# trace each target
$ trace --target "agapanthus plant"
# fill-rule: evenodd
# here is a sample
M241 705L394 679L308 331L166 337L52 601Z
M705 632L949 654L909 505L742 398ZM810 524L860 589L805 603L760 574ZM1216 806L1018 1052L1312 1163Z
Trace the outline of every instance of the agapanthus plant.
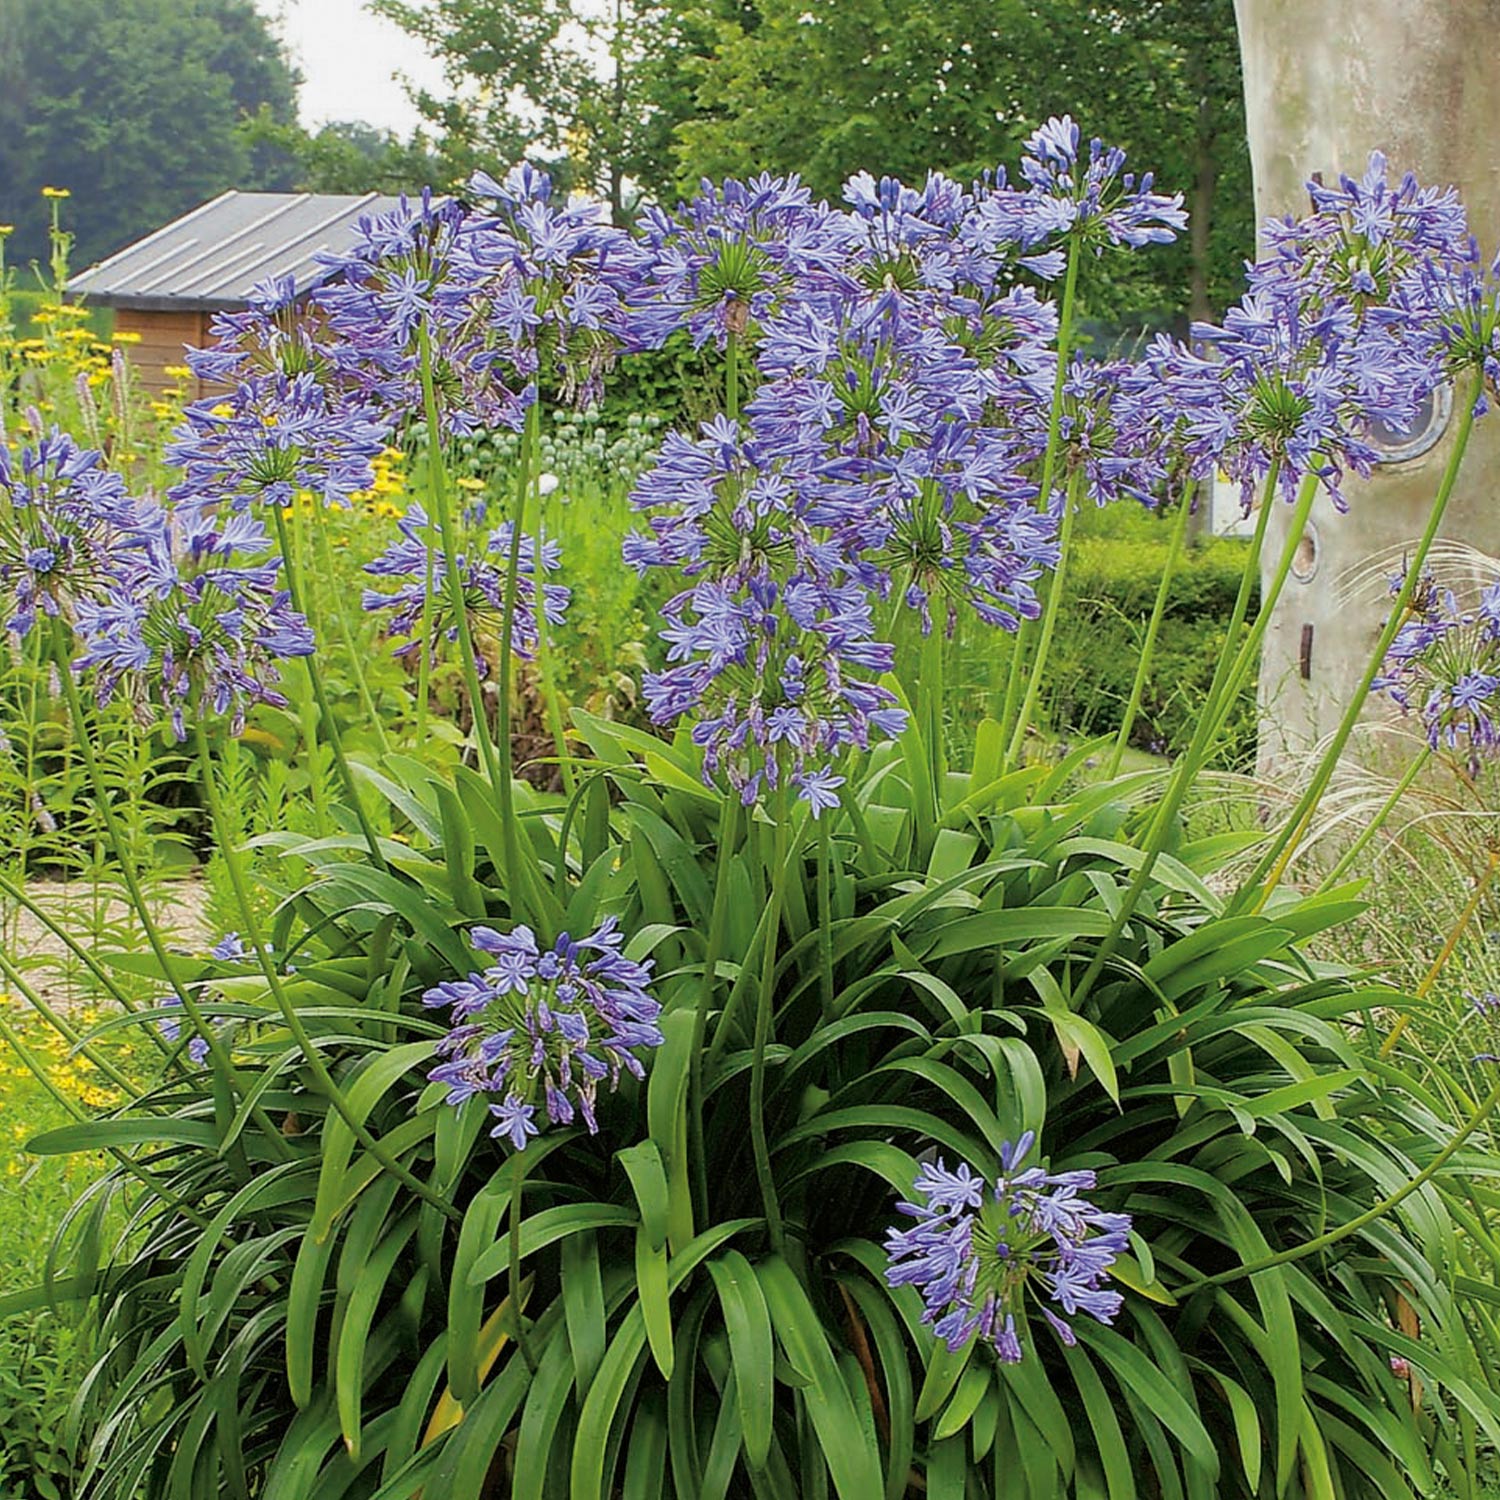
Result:
M674 212L648 206L637 223L638 241L647 254L638 284L630 291L630 337L643 347L659 346L674 332L686 328L695 348L711 342L723 349L731 336L746 336L811 282L825 284L842 267L849 245L844 225L826 204L816 204L795 175L783 179L767 174L743 183L730 178L718 186L705 180L696 196Z
M800 511L790 477L774 458L775 448L744 436L736 424L717 418L695 442L677 433L666 441L661 462L638 484L632 503L650 515L650 533L629 537L624 556L642 572L657 565L676 568L692 582L663 607L668 667L645 677L644 696L653 720L663 725L691 717L694 741L703 749L705 780L723 775L747 805L767 792L791 784L816 813L837 801L833 759L845 747L869 745L871 734L898 735L906 722L893 693L877 680L893 663L893 647L875 639L872 594L852 576L838 546Z
M608 918L586 937L575 940L563 932L550 948L541 949L531 928L520 924L505 934L483 925L470 930L472 947L492 960L490 967L430 988L422 997L425 1006L450 1009L454 1027L438 1046L446 1060L428 1075L447 1089L447 1103L456 1106L476 1097L487 1099L496 1123L491 1133L521 1151L538 1132L537 1109L553 1124L570 1124L580 1115L590 1132L597 1132L596 1107L601 1084L613 1093L623 1072L645 1077L638 1052L662 1045L663 1037L656 1023L661 1007L648 991L653 961L636 962L624 956L617 918Z
M396 655L411 655L424 649L419 634L425 622L432 632L425 648L435 657L439 640L455 642L460 638L443 554L437 550L433 529L421 505L412 504L397 524L401 535L381 556L366 565L365 571L376 577L404 580L395 591L365 590L362 604L368 612L389 613L385 628L392 637L414 637L397 648ZM506 521L475 545L483 550L458 556L459 570L477 669L482 677L490 671L488 652L498 647L505 613L505 566L514 534L512 523ZM553 626L564 623L571 592L566 586L539 581L562 566L557 542L544 539L539 550L534 537L522 535L510 649L520 657L531 659L538 645L537 591L540 586L544 619Z
M1089 141L1087 160L1081 155L1081 129L1070 116L1052 117L1024 143L1020 172L1035 194L1030 210L1045 225L1100 249L1108 245L1138 248L1152 244L1170 244L1187 225L1181 193L1166 195L1155 192L1153 175L1148 172L1138 179L1125 169L1125 151L1094 138Z
M922 1165L913 1188L922 1201L898 1203L899 1211L917 1220L915 1228L890 1230L885 1246L891 1262L886 1275L891 1286L917 1286L926 1307L922 1318L954 1353L977 1336L991 1345L1003 1363L1019 1363L1025 1355L1022 1337L1034 1305L1064 1344L1073 1345L1077 1337L1068 1320L1082 1313L1108 1325L1121 1309L1122 1296L1107 1286L1110 1268L1128 1246L1130 1216L1101 1211L1081 1195L1096 1188L1096 1176L1090 1169L1050 1174L1042 1166L1021 1167L1036 1143L1033 1132L1001 1147L999 1175L989 1180L962 1163L950 1173L940 1160Z
M328 503L344 504L374 484L373 462L389 444L390 428L369 406L341 400L336 390L309 370L295 375L272 374L247 376L226 395L206 398L188 407L167 457L184 469L184 478L169 493L177 504L242 509L259 504L286 508L303 492L310 492Z
M1414 713L1421 721L1430 747L1455 753L1472 766L1500 751L1500 582L1486 588L1473 608L1463 608L1452 590L1443 590L1428 576L1416 588L1408 617L1398 631L1371 690L1385 694L1404 713ZM1400 589L1405 575L1397 575L1391 592Z
M134 508L123 478L107 469L99 452L79 448L67 434L55 429L48 433L38 412L27 417L32 431L46 434L13 455L0 443L0 629L25 637L41 618L67 618L103 594L109 584L111 564L120 547L122 530L133 524Z
M143 715L152 703L165 711L174 736L186 739L188 723L226 717L233 734L242 732L249 707L259 702L283 708L287 701L277 687L279 662L312 654L316 643L305 618L293 610L281 581L282 559L266 557L270 544L261 521L247 514L219 514L189 506L171 510L142 501L111 564L109 588L98 598L80 602L77 609L80 650L75 669L92 680L100 704L125 696Z

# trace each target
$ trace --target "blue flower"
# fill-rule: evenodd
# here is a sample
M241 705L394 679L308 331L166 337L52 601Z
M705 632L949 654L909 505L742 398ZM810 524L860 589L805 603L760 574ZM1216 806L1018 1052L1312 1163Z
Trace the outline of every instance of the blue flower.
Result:
M373 484L373 460L390 441L390 425L365 404L340 400L336 392L313 373L248 375L227 395L204 399L188 407L166 456L184 469L184 477L169 493L176 504L241 509L257 504L287 506L306 491L328 503L347 504L351 495Z
M0 629L25 637L40 618L69 618L77 608L103 596L110 583L112 564L122 544L122 533L133 523L134 505L122 478L106 469L100 453L79 448L66 433L44 428L40 414L32 409L27 418L30 430L43 435L13 456L0 442Z
M1385 693L1405 714L1415 711L1423 724L1430 747L1461 753L1472 769L1500 752L1500 583L1485 589L1474 608L1463 608L1451 590L1440 590L1430 578L1423 578L1415 589L1409 618L1399 628L1371 692ZM1401 586L1399 574L1392 587Z
M505 935L488 927L474 927L469 938L475 949L493 960L488 968L432 987L423 996L424 1005L448 1008L455 1024L438 1048L446 1060L430 1072L429 1079L448 1088L447 1101L456 1106L476 1097L488 1098L498 1122L491 1133L520 1150L538 1130L532 1119L539 1105L553 1124L569 1124L580 1114L591 1133L598 1131L595 1109L601 1083L614 1090L622 1072L645 1076L637 1051L661 1046L660 1005L648 992L652 963L626 959L616 918L609 918L587 937L575 941L564 932L550 949L541 950L531 929L521 924Z
M964 1164L950 1173L940 1160L921 1165L913 1191L922 1201L898 1203L898 1211L918 1221L913 1229L891 1229L885 1243L890 1262L886 1275L891 1286L916 1285L925 1303L923 1318L951 1351L957 1352L976 1336L990 1343L1003 1363L1017 1363L1024 1357L1021 1336L1031 1298L1060 1339L1071 1345L1077 1338L1068 1320L1082 1314L1110 1324L1121 1309L1121 1295L1104 1285L1114 1260L1127 1249L1130 1217L1101 1211L1081 1195L1096 1187L1092 1171L1049 1174L1040 1167L1022 1168L1035 1140L1029 1131L1019 1141L1001 1146L1001 1175L987 1182Z
M312 654L315 641L305 619L291 609L289 595L280 585L281 560L254 561L270 547L262 524L249 516L220 517L189 506L172 511L141 501L111 560L108 592L76 605L80 651L74 670L91 675L101 704L123 694L142 712L153 702L166 709L176 738L185 739L187 718L228 717L232 734L242 733L248 708L257 702L284 708L287 699L276 689L278 661Z
M385 632L394 637L412 636L427 618L434 634L426 646L435 661L439 640L457 641L460 633L447 581L446 559L438 546L435 531L421 506L412 504L397 525L401 536L378 558L366 565L365 571L377 577L408 580L391 593L368 589L363 596L363 609L373 612L390 611ZM512 523L506 521L489 535L479 555L459 554L458 561L468 619L481 676L488 671L487 645L497 650L503 627L506 574L513 535ZM511 646L516 655L530 659L536 652L539 628L536 613L539 566L542 576L561 567L559 544L545 539L538 551L534 537L522 536ZM555 626L564 622L570 598L568 587L542 582L540 587L544 619ZM413 638L396 650L402 656L422 650L423 642ZM429 575L433 584L429 603Z
M1137 182L1133 174L1124 172L1125 152L1093 138L1086 162L1080 155L1081 133L1077 124L1067 115L1050 119L1026 141L1020 170L1035 194L1029 211L1060 235L1074 235L1095 246L1122 245L1133 247L1171 243L1187 224L1181 194L1165 195L1154 192L1152 175L1148 172Z

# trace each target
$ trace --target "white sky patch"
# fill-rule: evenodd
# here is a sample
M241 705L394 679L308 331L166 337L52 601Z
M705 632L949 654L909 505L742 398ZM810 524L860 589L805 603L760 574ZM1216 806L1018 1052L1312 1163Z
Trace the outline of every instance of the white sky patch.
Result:
M445 91L441 67L412 37L387 20L371 15L360 0L255 0L258 9L273 20L303 81L299 97L299 119L310 130L331 122L359 121L407 136L421 121L408 96L404 79L437 95Z

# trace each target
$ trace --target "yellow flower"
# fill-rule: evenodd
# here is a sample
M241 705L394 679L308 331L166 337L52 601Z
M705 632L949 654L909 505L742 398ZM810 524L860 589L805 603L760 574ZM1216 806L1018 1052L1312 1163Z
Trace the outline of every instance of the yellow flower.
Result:
M163 366L163 374L174 379L190 379L193 373L189 367L178 365Z
M0 239L13 234L15 226L11 224L0 224Z
M44 186L41 190L41 195L48 199L65 199L70 197L72 192L68 189L49 186Z
M485 489L485 482L481 479L470 477L458 477L455 482L459 488L472 492L479 492Z
M231 417L235 414L232 404L221 402L210 408L210 414L215 417L223 419Z
M131 331L116 331L111 336L112 342L116 344L129 345L139 344L142 340L142 336L139 332Z

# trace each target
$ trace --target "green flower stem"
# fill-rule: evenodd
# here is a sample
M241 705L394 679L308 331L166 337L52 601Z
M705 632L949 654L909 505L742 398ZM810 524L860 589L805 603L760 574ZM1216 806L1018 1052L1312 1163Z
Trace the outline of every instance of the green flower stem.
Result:
M947 769L945 734L945 639L943 626L935 620L922 641L919 654L921 665L915 700L921 709L919 721L925 741L931 790L930 820L917 818L917 828L927 836L922 838L921 858L925 861L931 854L930 843L942 816Z
M343 590L333 586L333 618L369 722L376 735L382 756L390 752L382 717L372 695L346 607ZM325 578L332 586L335 576L335 565L327 533L326 508L320 510L313 528L319 561L323 569Z
M1192 512L1191 498L1184 494L1172 529L1168 552L1152 612L1140 652L1132 688L1106 771L1106 779L1112 779L1119 774L1122 758L1141 704L1160 627L1164 617L1172 583L1182 552L1188 521Z
M311 663L304 659L291 666L288 671L298 684L297 707L307 756L309 773L309 796L312 804L316 832L320 838L328 836L333 828L327 800L327 787L321 773L320 730L327 718L318 714L313 682L314 674ZM303 537L299 510L294 506L292 510L293 523L289 533L285 525L283 508L274 507L289 593L294 602L301 597ZM298 610L303 614L316 638L316 630L309 610Z
M337 721L326 695L321 674L308 663L307 674L331 751L348 799L373 863L384 872L388 867L375 831L363 804L351 765L345 753ZM296 612L308 616L297 570L292 563L293 554L282 508L272 507L279 545L282 551L291 605Z
M497 767L491 775L499 800L499 812L506 863L506 887L514 915L528 911L541 915L542 908L531 889L531 866L521 860L514 797L511 740L511 696L515 607L519 592L520 564L527 503L540 435L540 406L538 397L527 408L519 452L515 510L503 597L499 675L499 738L505 760L503 772Z
M26 910L55 938L66 947L70 955L87 969L94 980L122 1010L130 1014L136 1013L138 1007L91 954L75 940L69 932L26 893L23 887L0 874L0 893ZM174 1049L160 1034L155 1027L149 1027L146 1033L164 1056L170 1056Z
M1425 564L1451 498L1474 424L1474 390L1455 391L1462 416L1425 530L1407 566L1405 577L1367 666L1332 739L1328 742L1307 786L1279 834L1229 904L1231 914L1253 903L1253 910L1260 910L1277 886L1308 823L1312 817L1367 702L1373 682L1382 669L1395 636L1406 621Z
M708 1020L717 987L717 965L722 954L728 918L730 874L740 835L741 805L738 795L732 792L724 800L720 818L714 896L704 954L703 972L695 1003L693 1043L690 1054L689 1110L690 1154L696 1169L695 1185L699 1222L709 1222L708 1202L709 1190L705 1145L704 1053Z
M1043 459L1039 487L1039 502L1044 509L1049 503L1059 447L1062 401L1071 347L1072 328L1081 255L1078 243L1076 238L1069 243L1068 260L1059 312L1057 359L1047 441ZM1012 651L1006 691L1000 721L1003 726L1011 723L1019 705L1031 635L1030 622L1022 621L1012 641ZM1011 769L1011 761L1008 753L1004 769Z
M775 997L775 978L784 885L786 875L789 812L784 791L776 796L776 819L770 893L753 1042L749 1105L751 1141L756 1175L765 1212L771 1249L777 1255L784 1253L785 1243L783 1225L770 1157L765 1118L766 1050L771 1037Z
M1072 548L1073 530L1085 472L1080 468L1073 472L1066 487L1060 534L1060 553L1058 565L1049 582L1047 596L1035 658L1030 667L1027 687L1006 753L1006 765L1018 764L1043 680L1048 656L1063 602L1065 581Z
M36 765L38 704L45 646L41 631L35 631L28 637L21 667L27 679L28 695L23 792L33 798L40 796L38 786L40 779ZM35 819L35 802L31 803L21 821L21 827L15 850L17 880L24 883L29 864L30 847Z
M26 1003L35 1011L69 1044L70 1048L106 1076L114 1085L130 1095L133 1103L139 1100L139 1089L106 1057L95 1050L87 1040L28 983L19 969L0 950L0 972Z
M525 1328L522 1301L521 1255L521 1233L523 1218L523 1190L526 1168L524 1151L515 1151L512 1166L513 1183L509 1206L509 1247L507 1273L507 1296L511 1310L514 1336L517 1347L528 1370L534 1376L537 1365Z
M1373 818L1320 884L1319 891L1326 890L1336 885L1352 868L1369 843L1404 797L1434 753L1430 746L1424 745Z
M231 825L225 811L210 747L201 724L194 724L194 741L210 813L243 925L274 1002L303 1057L303 1063L332 1108L342 1117L359 1143L385 1171L452 1220L462 1218L460 1210L399 1162L367 1128L330 1072L283 985L266 946L249 890L240 851L230 839Z
M1360 1231L1384 1217L1435 1177L1500 1106L1500 1082L1497 1082L1477 1108L1428 1166L1368 1210L1343 1224L1302 1244L1212 1276L1194 1279L1173 1290L1179 1296L1192 1293L1205 1287L1222 1285L1306 1258Z
M537 633L536 660L548 725L558 760L558 769L564 792L571 796L575 783L567 743L561 705L552 664L552 655L547 636L547 624L544 605L544 577L541 559L544 539L545 498L537 491L537 518L534 542L536 561L534 584L535 596L535 618Z
M738 422L740 409L739 396L739 351L737 334L732 327L726 333L725 360L725 398L726 414L731 421Z
M57 1103L76 1121L84 1124L94 1118L54 1083L31 1049L14 1029L4 1015L0 1012L0 1037ZM154 1197L159 1199L201 1229L208 1230L211 1222L191 1204L171 1191L162 1180L117 1146L107 1145L103 1149L129 1174L142 1183Z
M81 759L114 856L133 908L153 954L184 1013L206 1043L217 1072L242 1099L250 1097L231 1056L190 992L191 987L181 983L149 906L124 835L103 784L67 648L67 627L59 620L55 637L55 656ZM273 1138L280 1153L288 1160L292 1153L259 1104L255 1108L256 1120ZM201 737L201 725L195 728Z
M502 778L499 760L490 732L460 566L456 531L449 502L446 465L441 450L441 433L429 329L424 321L419 330L420 371L428 445L425 475L445 564L445 588L454 614L461 669L470 700L475 738L489 778L498 790L509 777ZM503 714L507 698L507 659L502 659L500 693ZM509 756L508 733L503 726L500 734ZM507 624L512 604L508 593L506 601ZM520 537L521 525L517 518L516 537ZM424 640L421 649L428 650L431 642ZM508 651L502 651L502 658L508 658Z
M835 995L831 900L832 886L832 845L829 815L816 818L817 838L817 893L820 1013L825 1026L836 1020L834 1005Z
M429 711L435 581L435 548L430 515L423 531L425 562L425 579L420 624L416 716L417 741L420 746L427 743L426 724Z
M1082 1003L1111 957L1146 888L1184 798L1205 765L1223 723L1256 660L1275 605L1283 589L1317 491L1316 475L1308 474L1300 487L1286 542L1269 590L1261 601L1255 623L1236 653L1235 640L1244 625L1279 479L1279 463L1272 462L1261 501L1253 540L1212 682L1189 747L1174 768L1165 793L1150 826L1143 849L1145 854L1106 936L1074 994L1074 1006Z

